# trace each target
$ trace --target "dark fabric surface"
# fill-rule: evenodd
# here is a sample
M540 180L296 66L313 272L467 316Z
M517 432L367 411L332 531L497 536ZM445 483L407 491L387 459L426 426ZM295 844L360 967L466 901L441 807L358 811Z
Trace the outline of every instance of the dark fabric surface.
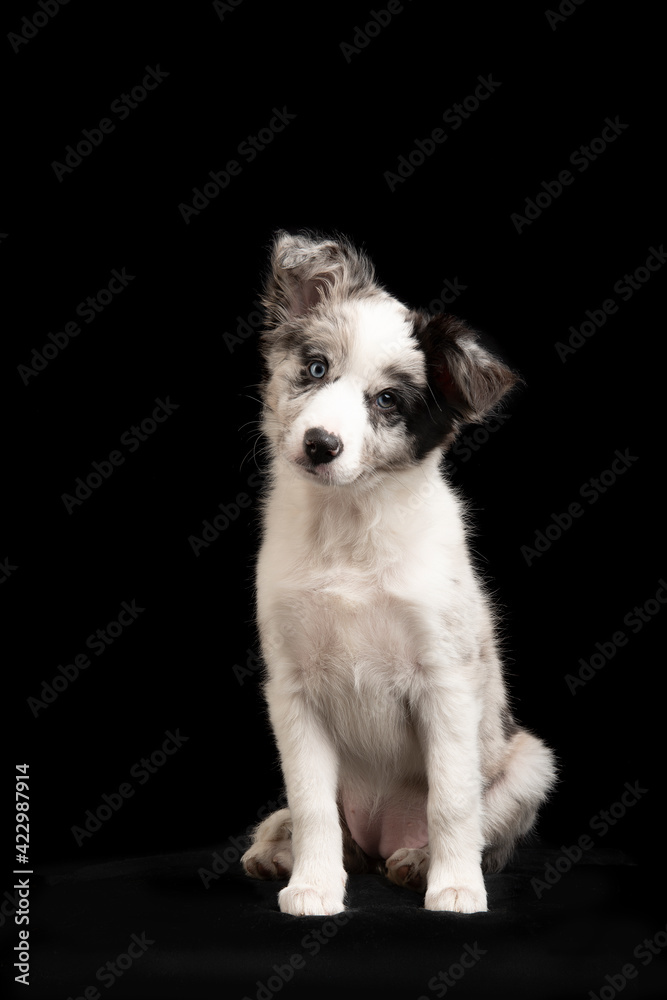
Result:
M550 868L553 885L543 882L547 864L568 868L559 850L525 849L504 873L487 877L490 910L487 914L464 915L426 912L420 896L374 875L350 876L347 913L335 918L297 918L280 914L275 896L283 883L251 881L235 865L215 878L202 877L202 869L213 875L214 849L53 869L45 876L35 898L33 971L30 998L96 996L151 998L222 998L365 997L374 995L407 998L494 996L524 998L598 997L609 1000L626 987L628 998L667 996L667 972L663 957L641 943L647 938L658 951L664 929L648 874L615 850L590 852L557 878ZM133 942L134 959L109 967Z

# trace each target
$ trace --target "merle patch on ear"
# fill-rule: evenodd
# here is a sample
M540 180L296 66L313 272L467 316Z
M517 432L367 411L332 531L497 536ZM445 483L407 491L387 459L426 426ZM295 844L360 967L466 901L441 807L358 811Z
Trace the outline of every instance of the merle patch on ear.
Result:
M417 313L414 325L414 334L426 356L429 384L443 396L449 408L454 412L459 426L464 423L481 422L484 417L521 378L479 343L479 335L455 316L440 314L431 317L422 313Z
M272 332L305 316L325 299L337 296L346 297L370 289L374 286L374 270L369 260L342 237L335 240L322 238L306 233L292 235L286 232L278 232L275 237L271 259L271 267L262 300L266 310L266 330L264 337L270 337Z

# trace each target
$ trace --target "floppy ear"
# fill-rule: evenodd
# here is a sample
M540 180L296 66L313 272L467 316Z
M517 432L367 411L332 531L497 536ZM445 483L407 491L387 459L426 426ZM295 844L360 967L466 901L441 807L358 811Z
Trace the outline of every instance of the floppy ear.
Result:
M445 314L439 314L430 318L421 314L415 326L415 333L426 355L429 383L434 391L441 393L450 408L459 419L457 423L481 422L484 417L521 378L479 343L479 335L456 317Z
M271 267L262 300L266 310L266 326L269 331L304 316L324 299L338 293L346 296L374 283L374 274L372 266L366 257L341 238L336 240L316 237L306 233L295 235L280 231L275 237L271 258Z

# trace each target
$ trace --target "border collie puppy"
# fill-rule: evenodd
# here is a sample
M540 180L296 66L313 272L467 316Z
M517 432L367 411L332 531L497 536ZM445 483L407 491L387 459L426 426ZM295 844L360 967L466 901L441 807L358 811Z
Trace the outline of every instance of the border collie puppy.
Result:
M278 895L280 910L293 915L334 914L344 909L347 872L383 870L394 883L424 892L426 909L467 913L487 910L483 872L496 872L507 862L518 839L527 833L555 780L555 757L542 741L515 722L509 707L489 601L471 563L466 541L464 506L441 475L441 458L463 424L480 421L514 385L518 377L480 344L477 335L457 318L411 310L378 285L370 261L344 239L278 233L263 301L266 311L262 428L270 450L270 484L264 502L263 539L257 566L257 616L266 671L265 696L281 762L289 807L275 812L259 825L242 864L254 878L290 878Z

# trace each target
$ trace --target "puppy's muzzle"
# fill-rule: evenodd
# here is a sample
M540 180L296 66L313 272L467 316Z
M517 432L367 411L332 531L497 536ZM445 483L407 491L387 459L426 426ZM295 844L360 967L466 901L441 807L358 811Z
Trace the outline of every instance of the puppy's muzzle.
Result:
M309 429L305 432L303 444L304 452L313 465L329 463L343 451L343 443L337 436L328 433L323 427Z

